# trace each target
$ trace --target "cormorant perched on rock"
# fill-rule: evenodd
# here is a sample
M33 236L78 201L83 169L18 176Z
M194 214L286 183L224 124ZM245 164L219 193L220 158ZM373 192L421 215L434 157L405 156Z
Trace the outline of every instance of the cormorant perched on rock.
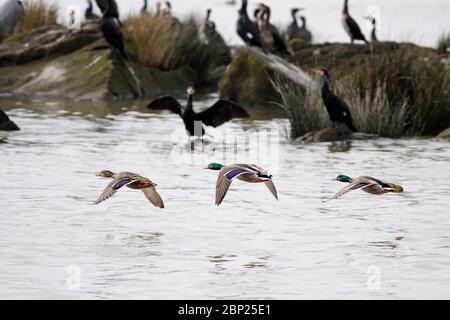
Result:
M113 48L117 49L125 60L128 60L128 57L125 51L124 45L124 41L122 31L119 20L116 16L116 12L112 3L116 2L113 0L109 0L109 5L106 9L104 13L102 18L101 29L105 39Z
M97 15L93 13L93 7L92 0L88 0L88 6L85 11L85 19L88 20L93 20L101 18Z
M291 23L288 27L287 30L287 35L289 40L296 39L300 38L299 37L298 35L300 28L298 25L297 16L296 16L298 12L304 10L303 8L292 8L291 11L292 22Z
M260 32L257 25L250 19L247 13L247 8L248 0L242 0L242 5L239 11L239 17L237 23L237 32L240 37L246 45L251 46L263 47L261 39Z
M212 21L210 19L211 14L212 10L207 8L207 12L206 17L201 27L201 30L205 37L209 44L212 44L210 43L226 46L226 43L222 36L217 32L216 28L216 24Z
M187 104L185 108L174 98L170 96L165 96L155 99L146 107L151 110L168 110L180 116L183 120L186 129L190 136L203 136L206 132L201 124L201 132L197 132L195 126L196 121L200 122L207 126L217 127L235 118L248 118L249 116L248 112L242 107L235 102L223 100L219 100L211 107L199 113L196 113L193 108L193 101L194 89L190 86L187 91L188 97Z
M364 35L363 35L359 26L353 18L349 15L348 8L348 0L344 0L344 5L342 15L342 23L345 30L350 37L351 39L351 43L353 44L355 39L356 40L361 40L365 42L366 43L368 43Z
M260 31L262 43L264 48L270 51L273 51L280 54L290 54L287 50L286 45L283 39L275 26L270 23L271 9L267 6L261 3L259 9L258 22L258 26Z
M141 9L141 13L147 13L148 5L148 0L143 0L144 2L144 4L142 8Z
M299 17L302 21L302 25L300 28L300 33L299 37L305 41L305 42L310 43L312 42L312 36L311 32L307 29L306 22L306 18L303 16Z
M11 121L5 112L1 109L0 110L0 131L16 131L21 129L15 124L15 123Z
M343 123L353 132L357 132L357 130L353 124L353 123L349 107L341 98L334 94L330 88L331 80L329 71L324 68L319 69L314 71L319 74L323 77L322 96L323 101L329 114L330 118L333 123L333 127L335 124L335 122L339 122Z
M374 17L368 16L367 15L366 19L369 20L372 25L372 29L371 34L370 43L374 44L378 43L378 39L376 33L376 19Z
M17 23L24 10L22 2L17 0L10 0L3 4L0 8L0 37L2 36L9 35L13 33Z
M228 65L231 61L231 54L230 50L221 34L216 30L216 26L214 22L210 20L212 9L207 9L206 17L201 26L202 36L204 40L208 45L215 58L216 65Z

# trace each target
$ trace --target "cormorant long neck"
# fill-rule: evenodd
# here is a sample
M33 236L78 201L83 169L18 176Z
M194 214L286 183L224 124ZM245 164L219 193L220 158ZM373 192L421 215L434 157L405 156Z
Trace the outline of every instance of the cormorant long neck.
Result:
M147 11L148 5L148 1L146 0L144 0L144 5L142 9L140 10L143 12Z
M92 13L93 9L93 6L92 1L88 1L88 12L91 13Z
M113 0L108 0L107 2L107 6L103 16L103 18L109 18L114 17L114 11L113 13L111 2Z
M373 27L371 35L371 41L373 42L377 42L378 40L376 34L376 22L374 19L372 23Z
M322 95L329 95L327 94L331 93L330 84L331 81L329 75L324 75L323 78Z
M207 10L206 21L207 22L209 22L211 13L211 10Z
M296 12L297 11L293 10L292 9L291 14L293 20L292 24L295 26L298 26L296 14Z
M241 8L239 12L241 13L239 14L243 14L247 15L247 0L242 0L242 3Z
M184 112L194 112L193 109L193 94L188 94L188 98L187 102L186 111Z
M306 19L307 18L303 17L300 19L302 20L302 24L301 28L304 29L306 29Z
M342 13L348 15L348 0L344 0L344 4L343 11Z

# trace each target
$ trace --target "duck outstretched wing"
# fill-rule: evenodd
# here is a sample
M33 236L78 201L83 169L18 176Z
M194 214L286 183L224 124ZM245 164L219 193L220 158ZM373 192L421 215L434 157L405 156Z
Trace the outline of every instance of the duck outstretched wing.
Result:
M216 184L216 198L215 203L218 207L222 202L229 189L230 186L234 178L238 177L244 174L254 174L255 172L248 168L241 166L233 165L222 168L219 174Z
M181 115L183 111L183 107L181 105L174 97L170 96L162 96L152 101L147 107L148 109L153 110L168 110L176 114Z
M164 209L164 203L161 197L158 192L157 192L155 187L151 187L147 188L141 189L146 197L153 205L162 209L163 207Z
M139 181L139 179L135 179L128 177L120 177L115 179L110 183L108 185L102 193L94 204L98 204L108 199L114 195L118 190L124 186L128 185L137 181Z
M348 192L368 187L375 187L379 186L380 189L381 187L376 181L365 179L356 179L356 180L336 193L333 199L337 199L342 196L348 193Z
M248 118L250 115L244 108L238 104L232 101L223 100L219 100L211 107L197 114L196 120L201 121L208 126L217 127L235 118Z
M264 183L271 193L275 198L275 199L279 200L278 199L277 191L275 185L272 180L269 180Z

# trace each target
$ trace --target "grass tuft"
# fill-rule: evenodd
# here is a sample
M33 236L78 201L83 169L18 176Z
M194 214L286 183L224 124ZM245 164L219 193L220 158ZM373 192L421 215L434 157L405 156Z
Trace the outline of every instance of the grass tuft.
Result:
M59 6L57 2L49 3L43 0L27 0L23 1L24 11L23 15L20 19L16 28L17 32L21 33L25 33L38 28L57 24L58 13L59 11Z
M333 79L334 91L349 104L356 128L363 132L388 137L414 136L435 135L450 126L450 73L447 66L438 58L425 56L417 51L410 48L401 48L395 51L384 52L376 56L366 57L356 66L351 74L345 76L341 79ZM273 83L281 97L285 108L288 112L291 124L292 137L296 138L310 131L321 129L328 125L324 118L328 119L328 115L319 96L321 92L301 89L283 80L275 79Z
M154 67L163 70L172 70L184 65L189 65L201 76L206 73L210 64L212 57L212 52L205 43L201 40L199 32L199 21L193 15L182 22L175 21L172 17L158 16L150 13L130 17L125 23L125 36L128 47L134 52L139 63L149 67Z

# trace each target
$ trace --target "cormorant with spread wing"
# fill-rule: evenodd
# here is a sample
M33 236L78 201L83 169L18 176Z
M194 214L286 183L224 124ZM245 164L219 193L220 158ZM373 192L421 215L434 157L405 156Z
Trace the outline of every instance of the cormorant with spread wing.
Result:
M108 0L108 4L102 18L101 29L105 39L113 48L117 49L125 60L128 60L128 57L125 51L124 42L122 31L120 24L120 22L116 16L116 12L113 4L116 1L112 0Z
M348 0L344 0L344 5L342 15L342 23L345 30L350 37L351 39L351 43L353 44L355 39L356 40L361 40L365 42L365 43L369 43L368 42L365 37L362 33L360 28L356 21L350 16L348 9Z
M250 19L247 13L247 8L248 0L242 0L242 5L239 11L239 18L237 22L237 32L241 39L244 41L246 45L250 46L254 46L261 47L263 46L261 40L260 32L257 25Z
M196 113L193 108L193 97L195 90L190 86L187 91L188 97L187 104L185 108L174 98L170 96L165 96L155 99L146 107L151 110L168 110L178 115L183 119L186 129L190 136L202 136L206 133L202 125L201 127L201 132L196 132L195 122L197 121L207 126L217 127L235 118L248 118L249 114L246 110L235 102L223 100L219 100L211 107L201 112Z
M334 94L330 88L331 81L330 74L328 70L324 68L321 68L313 71L323 76L322 97L323 101L329 114L329 115L334 127L335 122L339 122L343 123L353 132L357 132L357 130L353 124L353 123L349 107L341 98Z

